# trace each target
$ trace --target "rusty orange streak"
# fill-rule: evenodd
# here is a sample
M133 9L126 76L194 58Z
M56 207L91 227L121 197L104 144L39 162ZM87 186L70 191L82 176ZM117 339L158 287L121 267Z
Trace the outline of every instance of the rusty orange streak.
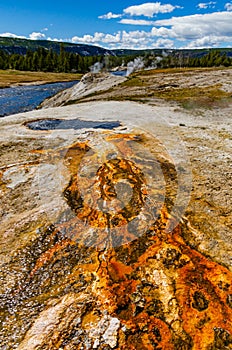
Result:
M63 249L67 246L71 244L76 244L70 240L63 240L63 241L56 243L53 247L49 249L40 256L36 262L36 263L33 269L30 273L30 277L33 277L37 270L38 270L45 264L50 260L51 260L54 255L54 254Z

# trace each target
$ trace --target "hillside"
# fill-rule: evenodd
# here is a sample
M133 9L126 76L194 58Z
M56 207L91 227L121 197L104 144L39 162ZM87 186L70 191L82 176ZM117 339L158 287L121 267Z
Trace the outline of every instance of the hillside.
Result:
M26 54L27 50L36 51L40 47L47 49L51 49L58 54L60 51L60 46L61 42L50 41L46 40L32 40L26 39L12 38L0 37L0 50L3 50L10 54L13 53L22 54L22 55ZM78 55L84 56L115 55L112 51L101 47L90 45L69 43L63 42L65 52L80 54Z
M129 49L116 49L111 51L117 56L124 56L131 55L129 56L150 55L158 55L162 56L162 55L166 56L167 55L176 57L177 56L181 55L184 57L191 57L189 58L201 57L207 55L210 51L215 50L213 51L217 50L221 55L225 55L229 57L232 57L232 48L216 48L194 49L159 49L156 48L152 49L139 50Z
M208 54L211 50L215 50L219 51L221 55L225 55L232 58L232 48L196 49L162 49L156 48L143 50L121 49L117 49L111 50L96 46L92 45L70 43L66 42L62 42L65 52L78 54L82 56L96 56L100 55L123 56L140 56L149 55L164 56L168 55L174 57L181 55L184 57L191 57L189 58L201 57ZM61 42L52 41L46 40L34 40L15 38L8 38L0 36L0 49L10 54L15 53L25 55L27 50L36 51L40 46L48 50L51 49L58 54L60 51L60 46Z

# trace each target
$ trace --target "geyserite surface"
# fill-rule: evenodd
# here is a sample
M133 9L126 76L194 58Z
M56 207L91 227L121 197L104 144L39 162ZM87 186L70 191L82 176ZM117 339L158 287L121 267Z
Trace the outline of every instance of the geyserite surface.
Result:
M201 253L189 243L195 233L187 218L171 217L177 193L177 170L166 150L160 143L141 132L131 130L125 131L116 131L83 132L80 136L71 135L72 142L63 141L61 133L54 138L47 133L28 135L29 143L22 138L15 141L15 145L6 142L7 153L3 153L4 161L1 172L2 226L3 231L1 273L1 315L2 323L1 348L6 349L129 349L181 349L208 350L232 348L232 278L230 270ZM172 223L173 231L166 229ZM13 155L17 148L17 160Z

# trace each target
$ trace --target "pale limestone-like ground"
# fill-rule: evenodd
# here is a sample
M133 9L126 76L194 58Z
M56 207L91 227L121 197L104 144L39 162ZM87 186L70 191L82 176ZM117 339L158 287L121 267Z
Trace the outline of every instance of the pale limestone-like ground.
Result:
M3 181L8 182L7 191L10 195L11 203L7 199L6 193L2 193L4 206L1 211L2 219L2 229L6 238L8 228L11 232L13 225L18 225L19 214L22 219L26 214L33 215L38 212L33 192L20 194L20 183L29 183L36 175L36 166L26 170L19 166L35 161L36 156L29 152L33 149L49 147L53 148L66 146L84 138L92 137L88 130L74 130L32 131L25 127L23 122L43 118L77 118L100 121L118 120L129 130L136 128L152 135L161 142L168 151L176 166L180 165L186 168L186 178L182 174L180 178L180 185L190 187L190 173L193 178L193 191L188 190L191 204L187 205L189 198L182 198L185 211L190 223L195 230L190 242L201 251L231 268L232 235L231 228L232 212L231 214L232 161L231 107L212 110L202 110L195 114L181 111L174 107L157 106L153 107L132 102L93 102L83 104L36 111L7 117L0 120L1 136L1 170L3 174ZM48 203L43 203L45 211L50 210L50 216L56 215L56 204L52 209ZM46 169L50 177L56 171L55 167ZM21 194L20 207L17 199ZM56 193L56 185L54 184L54 189Z
M62 106L69 101L74 101L78 99L82 98L88 95L93 95L99 92L103 92L108 90L113 87L116 86L126 80L126 78L121 76L115 76L111 74L107 73L98 73L100 74L86 73L82 78L79 83L78 83L71 88L64 90L52 97L47 99L41 103L40 107L45 108Z
M129 76L127 82L125 77L118 77L108 74L86 74L79 83L68 89L44 101L40 106L45 108L54 107L73 103L106 100L117 100L122 101L126 100L141 101L155 105L164 105L163 101L159 98L160 96L166 98L166 105L175 106L176 104L173 100L177 99L178 93L181 98L179 102L187 102L190 108L194 108L198 107L203 103L208 108L213 107L213 102L219 102L219 107L224 107L229 104L227 101L232 91L232 69L181 69L177 72L167 71L159 71L155 70L149 71L136 72L132 78ZM215 96L221 92L221 101L215 101L208 99L210 92L214 91ZM185 94L190 94L185 100ZM193 99L196 93L198 98ZM199 94L199 89L203 90ZM209 93L207 98L207 90Z
M24 113L0 119L0 209L1 225L0 232L1 310L4 321L0 338L0 347L6 350L69 349L118 349L117 344L123 344L121 349L125 348L124 340L130 330L130 323L134 316L127 322L123 317L123 300L128 297L126 286L112 291L110 286L123 284L124 279L112 273L106 288L104 263L108 260L108 269L111 265L107 257L107 250L99 254L97 250L86 247L65 246L66 238L61 231L57 242L50 237L47 228L58 222L62 226L68 206L62 194L70 179L70 175L65 165L63 153L57 159L57 153L75 143L86 142L104 159L104 153L109 145L102 136L109 134L134 133L149 135L149 142L145 143L141 154L150 161L158 153L174 164L178 177L178 192L173 214L179 215L188 229L181 233L195 255L196 250L216 262L218 270L211 280L223 281L222 265L226 266L227 271L232 270L232 210L232 167L232 152L231 107L219 109L185 112L175 105L171 107L160 101L159 107L130 102L104 102L100 101ZM194 316L197 311L192 307L190 317L178 303L178 293L182 294L189 281L182 283L176 288L178 273L175 268L176 260L166 256L168 268L164 268L162 261L169 247L176 253L173 245L168 246L164 235L162 248L143 262L135 272L143 291L129 292L131 303L140 311L147 293L162 305L161 309L152 311L155 317L164 317L166 324L155 328L160 331L164 342L167 326L171 333L176 350L183 349L206 350L203 332L208 343L213 343L213 332L218 332L226 345L228 325L224 326L225 330L216 327L222 327L218 322L222 300L216 317L208 330L209 310L201 311L202 299L198 300L200 311ZM121 121L121 126L111 131L99 129L35 131L26 128L25 122L46 118L73 119L78 118L91 121ZM214 305L216 287L210 289L211 296L206 294L204 282L209 276L203 278L200 271L200 277L190 289L201 290L208 299L211 310ZM122 247L123 253L119 260L122 268L130 268L134 263L122 263L123 259L132 259L141 254L135 239L132 254L126 252L128 246ZM190 319L193 324L191 337L187 334L184 326ZM141 238L141 243L149 252L149 242ZM183 298L184 305L192 305L184 293ZM135 333L134 345L141 333L139 328ZM119 304L119 313L115 315L114 302ZM193 276L197 275L199 265L193 266ZM192 257L183 253L184 264ZM159 183L159 179L151 175L149 180ZM132 284L136 278L132 273L128 285ZM140 325L142 320L135 317L134 323ZM191 341L199 334L200 343ZM150 336L150 330L143 330L143 334ZM227 297L227 305L231 303L230 293ZM225 282L221 282L222 288L228 288ZM213 273L212 269L206 267L207 273ZM88 152L84 159L88 164ZM147 322L150 326L153 315ZM117 297L120 291L122 298Z

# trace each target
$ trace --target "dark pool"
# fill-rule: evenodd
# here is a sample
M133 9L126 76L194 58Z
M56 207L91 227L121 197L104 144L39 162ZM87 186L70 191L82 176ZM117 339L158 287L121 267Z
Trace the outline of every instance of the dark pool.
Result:
M66 120L60 119L43 119L37 120L30 122L25 123L25 125L29 128L33 130L45 130L66 129L75 129L92 128L99 129L97 128L106 129L111 129L121 126L120 122L116 121L103 122L97 121L96 122L92 121L84 121L77 118L75 119Z

